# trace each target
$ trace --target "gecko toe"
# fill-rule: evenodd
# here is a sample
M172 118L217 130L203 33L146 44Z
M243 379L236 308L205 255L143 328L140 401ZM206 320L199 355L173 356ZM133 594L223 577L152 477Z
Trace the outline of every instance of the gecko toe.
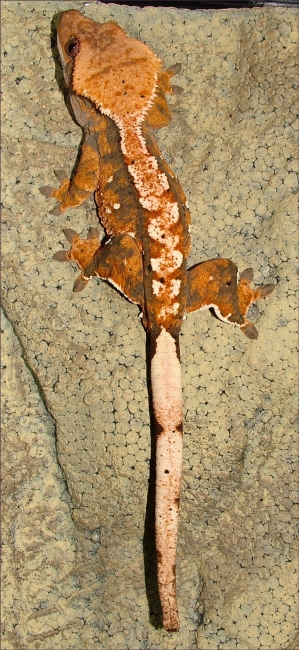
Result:
M256 328L252 323L248 321L246 324L240 327L241 330L249 339L254 340L258 338L258 332Z
M239 282L242 280L249 284L253 279L254 275L253 269L251 268L246 268L240 275Z
M181 86L177 85L172 85L172 91L173 95L175 95L176 96L181 94L184 90Z
M89 281L89 278L85 278L81 275L79 275L75 281L73 287L73 292L79 292L83 290L86 286Z
M61 251L57 251L53 256L53 258L54 260L62 262L69 261L69 252L65 250L59 250Z
M182 68L182 64L181 63L177 63L167 68L167 72L171 73L172 77L173 76L181 73Z
M75 230L67 228L62 230L67 240L71 243L73 243L74 240L79 237L79 236Z
M63 170L54 170L54 173L59 182L62 183L68 177L65 171Z
M53 215L54 216L61 216L62 212L60 206L58 206L54 207L50 212L49 210L49 214Z
M53 188L49 186L45 186L38 188L40 193L47 198L50 198L52 196Z
M93 239L99 239L99 232L97 228L95 227L90 227L88 232L87 237L88 240Z
M273 291L275 287L275 285L271 283L271 284L264 285L260 287L259 288L260 298L263 298L271 294Z

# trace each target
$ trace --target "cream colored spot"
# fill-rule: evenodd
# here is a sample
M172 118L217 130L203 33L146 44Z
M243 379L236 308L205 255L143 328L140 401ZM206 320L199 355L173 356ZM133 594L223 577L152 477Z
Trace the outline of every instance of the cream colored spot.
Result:
M172 279L170 285L171 283L171 297L173 297L179 294L181 283L182 282L178 279Z
M160 282L156 280L153 280L152 282L152 286L154 295L158 296L161 290L163 291L164 287L164 285Z
M176 250L169 251L165 250L164 252L163 250L160 258L151 258L151 264L153 271L162 274L166 273L167 274L171 273L177 269L182 265L183 260L183 256L180 251Z
M157 163L156 159L150 156L145 156L141 161L137 159L134 165L128 165L129 172L133 178L135 186L142 198L150 198L151 196L160 197L169 187L168 181L166 175L157 169Z
M176 315L178 312L180 305L177 301L176 303L173 303L173 305L169 307L162 307L162 309L160 311L160 315L163 319L164 318L168 315Z
M153 219L150 223L148 228L148 232L151 238L162 243L165 247L170 249L174 248L179 242L179 238L177 235L173 236L169 235L167 230L160 226L160 221Z
M166 206L164 213L166 216L168 225L171 225L177 223L179 219L179 209L177 203L171 203Z
M139 200L140 204L147 210L150 211L154 211L158 210L159 206L159 201L158 199L154 197L150 197L146 198L147 199L141 197Z
M114 207L115 210L118 210L120 208L120 204L119 203L115 203L113 207Z
M154 295L158 296L162 293L166 293L171 299L178 295L180 290L181 282L180 280L173 279L168 283L163 282L152 279L152 286ZM167 308L162 308L160 312L161 316L166 315L166 313L177 313L179 305L179 303L175 303L172 307Z

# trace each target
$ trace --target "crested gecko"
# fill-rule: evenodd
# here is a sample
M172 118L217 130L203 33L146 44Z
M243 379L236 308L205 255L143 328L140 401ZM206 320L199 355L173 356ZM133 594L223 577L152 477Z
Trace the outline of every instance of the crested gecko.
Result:
M63 72L75 118L83 130L84 140L79 160L71 181L56 174L61 182L59 189L41 188L43 195L55 197L60 204L51 213L60 214L68 208L80 205L93 191L99 219L107 234L100 243L97 228L90 228L86 241L71 229L64 230L72 249L56 252L55 260L74 260L82 270L74 285L75 292L82 290L92 276L107 280L128 299L140 307L143 325L148 335L150 350L150 369L151 395L156 441L155 532L157 559L157 580L165 630L172 631L180 629L176 591L176 556L182 464L183 434L182 399L179 335L183 317L189 312L212 307L219 319L237 326L250 339L258 338L256 328L247 318L249 305L273 292L274 285L270 284L252 289L253 270L248 268L240 274L237 267L231 260L219 258L202 262L187 270L187 262L190 245L190 216L185 196L178 180L162 156L150 130L168 126L171 118L165 95L172 92L171 79L181 66L163 70L161 61L148 46L130 36L113 21L99 25L76 10L62 12L57 29L57 41Z

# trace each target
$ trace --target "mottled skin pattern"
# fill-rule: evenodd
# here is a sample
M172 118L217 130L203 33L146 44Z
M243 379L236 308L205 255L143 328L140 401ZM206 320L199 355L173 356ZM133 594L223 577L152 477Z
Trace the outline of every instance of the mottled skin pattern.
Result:
M228 259L217 259L199 264L187 271L186 265L190 244L189 230L190 218L185 196L176 177L162 157L150 130L168 125L171 118L164 94L172 91L170 81L178 66L163 72L161 62L146 45L128 36L119 26L112 22L100 25L85 17L75 10L63 13L58 26L57 41L65 79L76 120L83 127L84 139L80 159L71 181L58 176L61 181L60 189L42 188L43 195L56 197L60 205L51 212L58 215L67 208L79 205L94 191L99 218L106 231L106 237L100 243L96 229L90 229L86 240L82 240L73 230L66 230L65 235L72 245L70 251L60 251L53 256L58 260L75 260L82 271L74 285L75 292L82 290L93 275L109 282L141 308L143 324L149 335L151 354L150 377L156 439L156 495L155 518L158 586L163 615L163 625L167 631L179 630L179 621L176 594L176 553L182 462L182 395L179 353L179 334L184 313L212 307L220 319L236 325L251 339L257 338L257 330L246 318L249 305L272 292L273 285L250 289L253 271L249 268L239 276L237 266Z

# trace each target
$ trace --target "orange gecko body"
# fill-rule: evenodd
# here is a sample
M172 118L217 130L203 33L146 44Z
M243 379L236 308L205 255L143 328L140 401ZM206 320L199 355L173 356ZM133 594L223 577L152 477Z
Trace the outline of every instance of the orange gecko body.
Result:
M60 205L51 212L58 215L67 208L79 205L94 191L99 219L106 231L106 237L100 243L96 229L90 229L87 239L83 240L72 229L64 232L72 245L70 251L60 251L53 256L58 260L75 260L82 271L75 283L74 290L79 291L84 288L91 277L96 276L108 281L141 309L143 324L149 336L151 392L156 440L156 479L155 520L157 563L157 579L165 629L172 632L180 629L176 590L176 553L182 465L182 444L183 431L181 375L179 351L179 335L184 313L212 307L220 319L236 325L250 338L257 338L257 330L246 318L249 305L273 291L273 285L251 289L252 270L248 269L239 276L237 266L228 259L217 259L200 263L187 271L187 261L190 245L190 216L184 193L177 179L162 156L150 130L168 125L171 119L165 96L172 91L171 78L179 69L179 65L163 71L161 61L148 46L129 36L115 23L98 24L74 10L63 12L58 25L57 40L65 80L76 120L83 128L84 140L79 161L71 180L63 179L59 189L41 188L44 195L56 197Z

